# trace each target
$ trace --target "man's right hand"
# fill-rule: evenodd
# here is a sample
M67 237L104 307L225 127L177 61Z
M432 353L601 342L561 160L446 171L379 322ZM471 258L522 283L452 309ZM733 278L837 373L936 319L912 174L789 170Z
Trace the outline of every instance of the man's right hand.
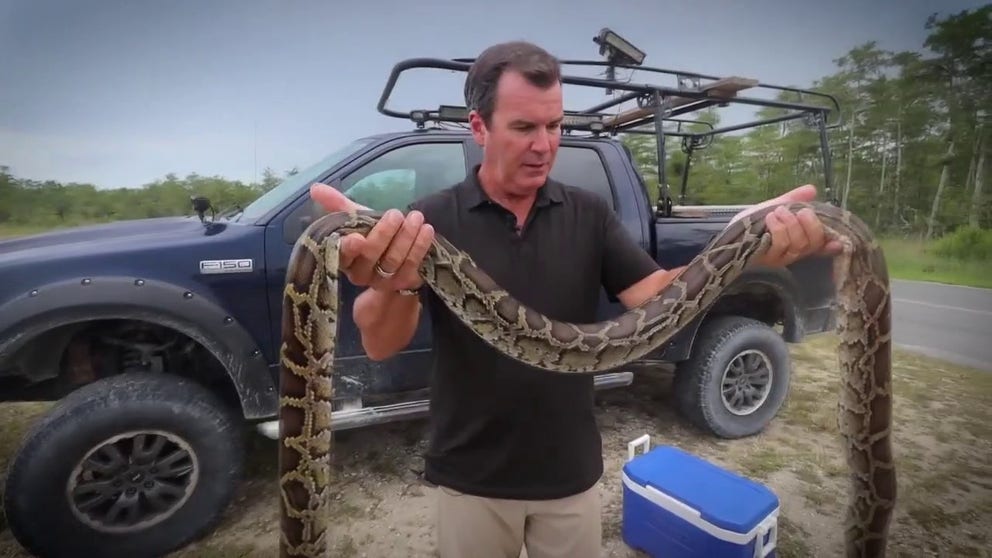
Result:
M343 238L340 247L341 258L340 269L355 286L367 286L380 291L397 291L401 289L418 289L423 282L417 271L434 238L433 226L424 223L424 216L419 211L411 211L405 218L399 210L389 209L367 236L354 233ZM355 203L335 188L316 182L310 189L311 199L330 212L369 208Z

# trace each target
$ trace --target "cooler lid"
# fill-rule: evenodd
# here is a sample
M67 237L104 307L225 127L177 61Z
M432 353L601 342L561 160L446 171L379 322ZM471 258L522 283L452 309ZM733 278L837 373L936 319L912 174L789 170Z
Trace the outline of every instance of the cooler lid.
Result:
M624 465L624 470L631 480L642 486L650 486L700 512L702 519L718 527L738 533L746 533L768 516L778 505L778 500L774 493L762 485L736 475L704 460L671 446L658 446L647 453L636 457Z

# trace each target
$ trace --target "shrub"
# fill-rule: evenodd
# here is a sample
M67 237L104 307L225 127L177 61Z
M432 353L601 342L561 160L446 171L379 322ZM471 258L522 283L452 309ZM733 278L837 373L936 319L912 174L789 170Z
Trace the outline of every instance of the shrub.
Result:
M946 235L934 242L932 250L938 256L963 260L992 260L992 229L983 229L966 226L959 228L952 233Z

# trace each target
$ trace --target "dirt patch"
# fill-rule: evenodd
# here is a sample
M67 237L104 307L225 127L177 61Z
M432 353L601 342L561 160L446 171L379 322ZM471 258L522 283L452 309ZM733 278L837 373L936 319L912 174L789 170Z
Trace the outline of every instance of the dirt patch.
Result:
M600 394L597 415L603 434L606 471L601 486L603 493L604 556L624 558L642 555L627 548L621 539L622 495L619 474L626 457L627 443L646 432L655 444L673 444L768 485L781 499L778 551L780 558L840 556L841 525L846 499L846 468L836 428L836 361L831 336L822 336L792 348L795 367L789 401L777 420L762 434L745 440L727 441L715 439L691 427L671 410L671 372L661 369L641 372L632 387ZM890 556L987 556L992 537L992 405L992 375L897 351L895 363L895 447L898 463L900 497L890 531ZM432 489L421 482L426 423L420 421L342 433L337 436L336 495L329 520L337 556L435 556L433 540ZM174 558L224 558L277 555L278 521L275 443L256 436L249 450L249 476L224 519L211 536L174 554ZM1 406L0 466L40 408L36 406ZM22 556L7 532L0 532L0 556Z

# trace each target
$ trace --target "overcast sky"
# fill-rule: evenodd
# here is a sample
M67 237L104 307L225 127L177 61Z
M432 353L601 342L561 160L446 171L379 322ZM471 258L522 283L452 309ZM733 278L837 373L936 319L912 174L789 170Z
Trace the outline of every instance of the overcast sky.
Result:
M922 50L925 18L932 12L951 13L983 4L956 0L782 0L714 1L618 0L614 3L568 0L524 2L409 0L318 1L138 0L0 0L0 162L20 177L87 182L103 187L137 186L175 172L251 180L268 165L281 173L294 166L304 167L350 139L370 133L409 128L409 123L377 114L375 106L391 66L405 57L472 57L492 43L513 39L533 40L562 58L599 58L592 38L603 27L610 27L647 52L646 64L718 75L740 75L771 83L806 85L835 69L833 60L858 44L875 39L881 48ZM400 84L397 108L460 102L460 80L424 79L418 74ZM576 97L566 90L566 104Z

